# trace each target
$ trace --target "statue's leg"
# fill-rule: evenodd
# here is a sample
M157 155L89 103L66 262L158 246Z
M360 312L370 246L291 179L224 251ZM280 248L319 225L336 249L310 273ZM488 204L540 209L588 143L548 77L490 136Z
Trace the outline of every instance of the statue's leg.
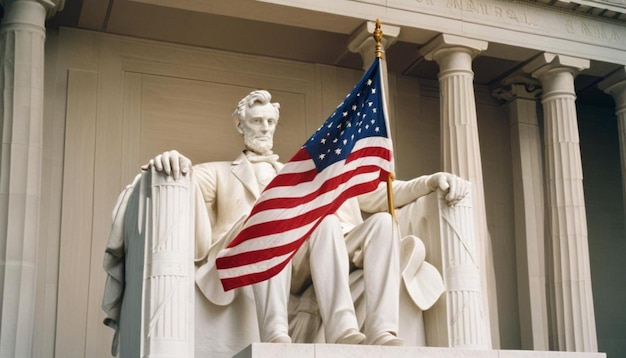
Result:
M291 343L291 340L288 334L288 309L289 289L291 278L291 268L289 264L277 275L265 281L252 285L255 301L259 327L260 338L262 342Z
M358 330L358 326L349 287L349 260L339 220L336 216L332 215L324 218L294 258L294 286L300 286L309 272L316 292L320 314L324 327L326 343L350 343L354 344L362 342L365 338ZM292 292L299 289L299 287L292 287Z
M402 340L396 338L398 330L399 310L400 269L399 264L399 234L397 226L393 225L393 221L389 213L376 213L346 235L346 243L349 251L353 253L353 261L356 266L363 267L364 275L366 313L364 325L364 331L368 339L368 344L390 344L395 345L402 344Z

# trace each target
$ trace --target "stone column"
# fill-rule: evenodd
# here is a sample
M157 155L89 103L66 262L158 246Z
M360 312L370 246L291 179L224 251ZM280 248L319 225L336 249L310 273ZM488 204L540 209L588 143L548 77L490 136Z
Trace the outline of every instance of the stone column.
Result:
M600 89L613 96L616 107L615 111L617 119L620 147L622 182L622 194L624 207L626 210L626 67L622 67L598 84ZM626 216L626 211L624 215Z
M537 112L537 100L541 93L540 82L528 76L513 76L503 80L502 87L493 92L494 96L504 101L510 124L510 132L512 152L516 242L517 280L521 337L522 349L544 351L549 350L545 260L544 189L544 181L541 138Z
M375 41L372 35L375 29L376 22L372 21L368 21L364 23L351 34L348 43L348 49L352 52L360 54L363 61L363 69L367 70L375 58ZM381 43L384 50L388 48L395 43L400 32L400 27L384 24L380 26L383 33L383 37Z
M0 263L0 326L0 357L31 357L33 350L33 333L35 322L34 312L36 296L37 248L39 236L39 223L42 144L45 18L58 8L62 8L63 1L37 0L3 0L4 14L0 31L0 85L3 95L0 101L1 134L2 140L0 151Z
M482 168L479 143L473 82L472 59L487 48L488 42L446 34L442 34L419 50L427 60L437 61L440 70L438 75L441 95L440 106L442 153L442 169L472 182L473 191L476 235L476 248L479 254L479 268L481 272L481 287L483 294L485 319L487 323L484 348L493 348L492 341L497 346L499 341L495 279L492 262L490 241L487 227L484 194Z
M583 178L575 102L574 78L579 71L589 67L589 60L558 55L545 52L522 69L541 81L543 88L542 104L543 104L548 213L551 245L548 246L550 267L551 291L551 329L551 348L563 351L597 352L597 341L591 283L586 214L583 187Z

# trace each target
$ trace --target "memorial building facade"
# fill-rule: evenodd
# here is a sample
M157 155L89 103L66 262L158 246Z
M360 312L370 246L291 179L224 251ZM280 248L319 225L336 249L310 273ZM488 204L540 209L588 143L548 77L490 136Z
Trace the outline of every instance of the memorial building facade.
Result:
M106 277L102 263L117 195L153 156L174 148L196 163L234 158L241 151L239 134L233 128L231 114L237 101L253 89L267 89L282 106L273 149L287 161L335 108L374 59L372 32L376 18L382 23L388 83L387 97L397 176L401 180L445 170L472 182L483 296L491 349L606 353L608 358L619 358L626 350L626 211L626 3L622 0L523 0L237 0L231 1L177 0L0 0L2 15L0 38L2 140L0 170L0 357L108 357L113 331L102 323L101 301Z

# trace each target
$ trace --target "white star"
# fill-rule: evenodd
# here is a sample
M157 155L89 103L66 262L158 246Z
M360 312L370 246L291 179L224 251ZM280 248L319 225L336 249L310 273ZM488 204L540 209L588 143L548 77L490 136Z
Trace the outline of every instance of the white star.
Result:
M371 107L373 103L374 102L368 102L368 107Z
M380 132L380 128L378 127L376 127L375 130L376 132Z
M339 155L341 154L341 149L339 148L338 147L335 151L336 154Z
M355 111L357 108L356 104L353 104L352 106L352 110Z
M376 88L372 88L371 93L374 94L376 93Z
M331 128L333 123L332 122L328 124L327 127L327 128Z
M343 117L347 117L348 113L349 112L345 111L343 113Z
M351 135L351 140L354 140L354 135Z
M320 144L325 144L326 143L326 139L324 138L322 138L320 142L322 143Z
M377 113L377 108L374 108L372 109L373 113Z
M319 155L319 159L323 160L325 158L325 154L323 153Z
M370 121L373 125L375 123L375 119L373 119Z
M331 142L336 143L338 142L338 139L336 138Z
M351 125L352 127L351 122L348 122L346 126L349 127L351 127Z
M369 129L369 125L366 125L365 128L368 129Z
M370 78L369 80L368 78L367 83L368 86L372 84L372 80Z
M347 143L347 139L344 139L343 142L344 145L348 144Z

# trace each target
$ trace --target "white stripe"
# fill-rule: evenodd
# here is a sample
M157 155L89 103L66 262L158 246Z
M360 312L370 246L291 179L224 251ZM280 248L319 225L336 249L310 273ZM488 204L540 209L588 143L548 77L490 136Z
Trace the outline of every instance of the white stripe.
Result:
M241 276L263 272L279 264L287 259L291 253L288 254L271 258L271 259L243 266L240 266L227 269L222 269L217 271L220 278L221 279L235 278Z
M289 162L281 169L280 174L289 174L306 172L315 169L314 161L310 160L301 160L303 161Z
M391 143L390 138L377 136L378 137L367 137L360 140L356 142L352 151L359 150L368 147L382 147L387 149L391 151Z
M316 222L311 223L303 226L300 226L291 230L276 234L259 236L252 240L248 240L232 248L225 248L219 252L218 257L225 257L234 256L245 252L266 249L278 246L282 246L293 242L304 236Z

